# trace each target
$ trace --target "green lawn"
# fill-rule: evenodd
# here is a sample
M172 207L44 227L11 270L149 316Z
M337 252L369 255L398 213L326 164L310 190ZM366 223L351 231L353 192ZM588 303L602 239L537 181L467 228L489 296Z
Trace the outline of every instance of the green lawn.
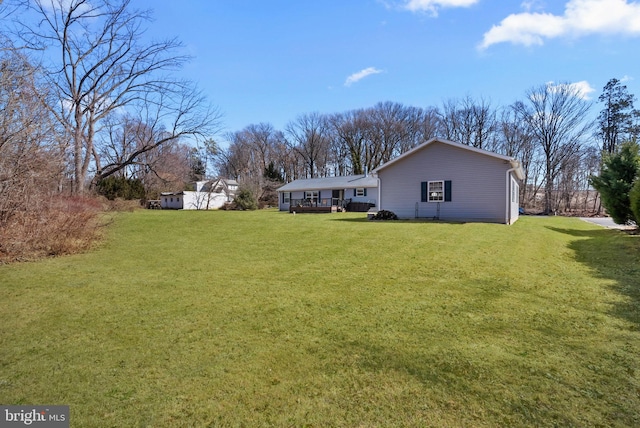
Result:
M621 427L640 426L640 238L596 227L575 219L522 217L514 226L415 222L367 222L363 214L293 215L276 212L198 212L142 211L117 215L105 243L92 253L0 267L0 404L70 404L72 427L262 426L363 427L381 426L488 427L502 426Z

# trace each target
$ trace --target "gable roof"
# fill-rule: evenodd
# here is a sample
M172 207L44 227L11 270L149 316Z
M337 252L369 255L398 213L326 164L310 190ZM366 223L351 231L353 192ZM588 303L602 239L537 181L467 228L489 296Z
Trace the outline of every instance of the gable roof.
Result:
M390 166L415 153L424 149L437 142L476 153L496 158L510 163L512 169L514 167L514 172L520 181L524 179L524 173L519 161L514 158L507 156L455 142L435 137L419 145L397 157L386 163L380 166L373 171L375 173Z
M377 187L377 177L370 175L352 175L350 176L345 176L329 177L306 179L298 179L284 185L277 189L278 192L288 192L294 191L317 190L340 189L363 188L368 188Z

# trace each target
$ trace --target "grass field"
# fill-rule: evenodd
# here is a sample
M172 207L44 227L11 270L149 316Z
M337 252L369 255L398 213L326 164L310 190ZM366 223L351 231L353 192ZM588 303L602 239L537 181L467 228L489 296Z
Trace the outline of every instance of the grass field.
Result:
M117 215L104 244L87 254L0 267L0 404L70 404L72 427L268 426L351 427L399 426L468 427L521 426L640 427L640 238L565 218L521 218L515 225L427 223L423 222L367 222L363 214L293 215L271 211L249 212L194 212L142 211Z

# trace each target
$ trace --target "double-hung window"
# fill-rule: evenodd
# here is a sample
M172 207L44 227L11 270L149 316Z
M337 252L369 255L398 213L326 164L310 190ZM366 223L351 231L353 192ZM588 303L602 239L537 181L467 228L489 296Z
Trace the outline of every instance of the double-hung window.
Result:
M428 181L428 202L440 202L444 201L444 181Z
M421 202L450 202L452 199L452 185L450 180L436 180L430 181L421 182Z
M354 189L354 196L357 197L363 197L367 196L367 193L365 188L358 188Z

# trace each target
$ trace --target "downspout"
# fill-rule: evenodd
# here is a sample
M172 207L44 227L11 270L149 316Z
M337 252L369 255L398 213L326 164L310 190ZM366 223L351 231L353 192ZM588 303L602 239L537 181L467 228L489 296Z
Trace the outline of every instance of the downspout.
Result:
M380 180L379 176L376 176L377 184L377 194L378 192L377 199L377 211L381 211L381 191Z
M505 216L506 224L509 225L511 224L511 211L510 206L511 194L512 190L510 186L511 176L510 178L510 173L516 170L518 168L511 168L506 171L506 191L507 189L506 195Z

